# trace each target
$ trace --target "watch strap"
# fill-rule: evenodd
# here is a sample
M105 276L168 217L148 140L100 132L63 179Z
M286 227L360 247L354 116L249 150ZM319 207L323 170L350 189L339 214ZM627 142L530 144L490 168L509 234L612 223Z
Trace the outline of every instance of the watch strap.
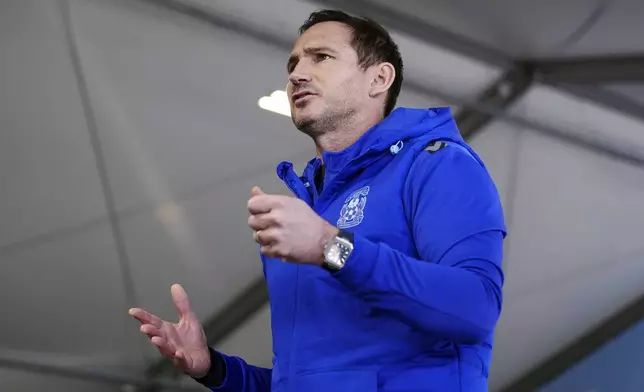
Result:
M352 232L341 229L340 229L338 234L337 236L344 239L348 241L353 245L354 243L354 233Z

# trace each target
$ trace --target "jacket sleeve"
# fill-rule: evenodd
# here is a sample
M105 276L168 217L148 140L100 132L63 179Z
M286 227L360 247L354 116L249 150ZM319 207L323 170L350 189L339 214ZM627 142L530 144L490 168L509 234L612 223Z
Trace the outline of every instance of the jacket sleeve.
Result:
M272 371L271 369L254 366L248 364L241 358L233 356L229 356L210 348L212 366L209 372L205 377L195 380L206 387L213 391L232 392L270 392Z
M211 359L211 368L206 376L195 380L212 391L231 392L270 392L271 388L272 369L254 366L249 364L241 358L236 356L230 356L222 353L209 347ZM262 262L264 276L266 277L265 263ZM263 257L260 252L260 256L263 262Z
M484 165L460 145L448 144L443 148L435 152L422 151L413 164L405 184L404 201L407 217L417 251L417 257L411 257L396 250L384 243L377 243L354 233L354 249L343 270L332 273L379 313L397 317L415 328L465 344L474 344L489 338L501 312L503 276L501 265L504 239L506 234L501 204L497 190Z

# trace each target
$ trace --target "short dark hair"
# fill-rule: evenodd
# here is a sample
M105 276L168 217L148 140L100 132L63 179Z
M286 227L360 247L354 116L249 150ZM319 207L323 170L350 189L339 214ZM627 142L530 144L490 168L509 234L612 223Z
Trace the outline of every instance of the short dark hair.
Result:
M359 65L364 69L382 62L389 62L395 67L395 78L388 92L384 110L385 117L389 115L395 107L403 82L403 62L398 47L389 34L380 24L366 17L355 17L338 10L320 10L312 13L299 30L300 35L316 24L324 22L337 22L345 24L352 30L353 36L352 45L358 56Z

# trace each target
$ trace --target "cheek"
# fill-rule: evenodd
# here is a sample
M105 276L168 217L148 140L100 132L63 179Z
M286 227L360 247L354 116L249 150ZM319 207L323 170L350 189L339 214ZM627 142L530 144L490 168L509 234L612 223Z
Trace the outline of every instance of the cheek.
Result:
M321 86L326 93L335 96L333 97L338 97L344 94L340 94L351 90L353 84L357 84L345 73L340 72L334 73L332 72L320 81Z
M365 92L364 87L359 78L347 78L339 84L337 89L338 93L337 98L346 104L349 103L360 102L362 99Z

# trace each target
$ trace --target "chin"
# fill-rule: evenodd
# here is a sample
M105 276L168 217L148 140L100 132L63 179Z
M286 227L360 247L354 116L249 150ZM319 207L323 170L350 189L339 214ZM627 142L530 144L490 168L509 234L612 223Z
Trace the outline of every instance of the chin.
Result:
M299 116L295 117L294 115L293 119L293 123L297 129L305 133L309 134L309 131L315 122L315 121L312 117Z
M292 117L293 122L296 128L304 132L308 133L305 129L311 127L316 121L318 117L314 113L310 113L307 107L296 111Z

